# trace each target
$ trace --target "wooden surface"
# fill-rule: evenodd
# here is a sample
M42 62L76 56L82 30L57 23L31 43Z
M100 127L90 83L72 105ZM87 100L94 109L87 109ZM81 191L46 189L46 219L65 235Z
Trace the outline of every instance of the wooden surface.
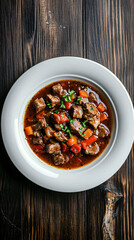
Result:
M134 34L133 25L134 4L133 0L25 0L0 0L0 56L0 107L2 107L6 95L13 84L22 73L33 65L49 58L68 55L84 57L97 61L110 69L122 82L128 91L132 100L134 100L134 83L133 76L134 72L133 63ZM1 140L0 183L0 239L11 239L67 240L97 240L104 239L121 240L134 239L134 216L133 212L134 206L134 165L133 150L131 150L128 158L122 167L109 181L94 189L85 192L68 194L55 192L44 189L34 184L21 175L13 165L8 157Z

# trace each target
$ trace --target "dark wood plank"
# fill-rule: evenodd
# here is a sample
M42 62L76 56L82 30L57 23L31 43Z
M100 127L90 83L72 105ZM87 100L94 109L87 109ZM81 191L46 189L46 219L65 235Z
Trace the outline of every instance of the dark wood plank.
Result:
M82 56L83 51L82 46L83 45L82 38L82 1L57 1L52 0L48 1L37 1L36 4L30 1L23 1L23 39L24 61L24 68L25 70L34 64L47 58L65 55L71 55ZM86 205L85 193L75 194L62 194L53 192L29 185L27 187L23 187L23 233L24 239L65 239L85 239L86 235L86 222L84 220Z
M1 64L0 73L0 109L1 109L6 95L10 88L17 78L21 75L23 71L22 58L22 49L21 26L21 1L10 1L0 1L0 7L1 11L0 18L0 48L1 54L0 60ZM0 140L1 157L0 166L0 239L21 239L21 179L21 175L16 169L10 161L5 150L3 145Z
M109 0L103 1L86 1L86 20L85 43L84 47L85 51L85 57L89 58L98 62L109 68L113 72L114 72L126 87L133 101L134 99L134 84L133 77L134 70L132 66L132 55L133 43L132 39L133 31L132 26L133 26L132 22L133 10L132 5L133 5L132 1L107 1ZM118 206L118 211L116 215L116 222L113 226L114 228L112 233L109 228L109 234L113 234L112 235L111 239L133 239L134 235L134 230L133 213L132 209L134 208L133 197L134 199L133 186L134 182L133 173L133 149L132 149L127 160L121 169L114 175L110 181L111 184L116 188L117 192L121 192L123 195L123 200L119 201ZM104 239L110 239L104 233ZM113 198L114 196L114 190L113 192ZM97 240L97 237L93 238Z

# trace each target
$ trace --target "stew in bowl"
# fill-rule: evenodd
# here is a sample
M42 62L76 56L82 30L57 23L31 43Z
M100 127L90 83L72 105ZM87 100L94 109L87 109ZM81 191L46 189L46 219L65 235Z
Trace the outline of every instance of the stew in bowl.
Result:
M24 130L27 142L35 154L42 160L48 164L58 168L67 169L75 169L86 165L90 163L100 156L100 155L105 149L109 143L112 131L113 123L112 111L109 103L105 96L97 89L84 82L73 80L63 80L47 85L36 93L29 102L25 112L24 121Z

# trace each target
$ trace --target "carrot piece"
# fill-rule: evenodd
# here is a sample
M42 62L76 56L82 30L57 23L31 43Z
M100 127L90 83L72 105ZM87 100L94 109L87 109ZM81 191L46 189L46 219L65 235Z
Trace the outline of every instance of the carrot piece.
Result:
M104 112L106 109L106 107L101 103L99 103L99 105L97 107L100 112Z
M75 135L73 136L69 139L68 138L67 144L68 146L72 146L72 145L77 143L77 137Z
M93 133L91 129L88 128L83 134L83 138L88 139L92 134Z
M100 122L104 122L103 121L108 119L107 115L104 113L102 113L100 117Z
M33 130L31 126L29 126L25 128L25 131L26 135L33 135L34 131L33 133Z
M87 92L83 90L80 90L79 93L80 96L84 98L88 98L89 96Z
M95 142L97 139L97 137L93 135L94 136L92 136L86 140L83 140L81 143L83 149L86 149L87 147L88 146Z
M77 153L81 152L81 145L79 144L73 144L70 150L74 153Z

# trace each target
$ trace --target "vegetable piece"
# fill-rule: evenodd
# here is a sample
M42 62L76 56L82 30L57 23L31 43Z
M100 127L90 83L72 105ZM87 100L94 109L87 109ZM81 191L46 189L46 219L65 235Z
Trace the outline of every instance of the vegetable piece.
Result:
M84 98L88 98L88 96L89 96L87 92L83 90L80 90L79 93L80 96Z
M69 140L68 138L67 144L68 146L72 146L72 145L77 143L77 138L74 134Z
M61 144L62 152L66 152L67 150L67 145L64 143Z
M70 150L74 153L77 153L81 152L81 145L79 144L73 144Z
M88 139L90 136L91 138L92 133L93 133L91 129L88 128L83 134L83 138Z
M54 121L59 124L61 124L61 123L69 121L69 120L65 113L55 114L54 112L53 117Z
M45 115L45 112L43 111L37 114L36 115L36 119L43 119Z
M104 122L103 121L108 119L107 115L104 113L102 113L100 117L100 122Z
M34 132L31 126L29 126L25 128L25 131L26 135L33 135L34 133Z
M66 109L70 109L72 105L70 102L65 102L65 105Z
M84 149L88 148L86 147L90 145L97 140L97 137L93 135L94 136L92 136L86 140L83 140L81 143L83 149Z
M99 103L99 105L97 107L100 112L104 112L106 109L106 107L101 103Z

